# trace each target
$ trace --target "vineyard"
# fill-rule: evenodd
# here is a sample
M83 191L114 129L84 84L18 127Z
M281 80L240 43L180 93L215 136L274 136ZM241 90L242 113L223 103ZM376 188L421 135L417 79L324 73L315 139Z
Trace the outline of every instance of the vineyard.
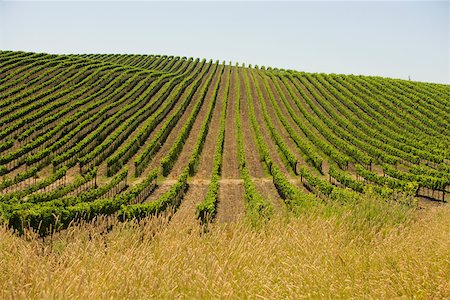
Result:
M343 201L368 193L408 203L417 199L447 202L450 198L450 86L366 76L317 74L188 58L159 55L55 55L22 52L0 51L0 221L19 232L31 226L42 235L66 228L76 220L91 220L102 214L121 221L143 218L170 210L181 211L201 222L229 222L245 216L264 218L282 209L295 211L300 207L319 201Z

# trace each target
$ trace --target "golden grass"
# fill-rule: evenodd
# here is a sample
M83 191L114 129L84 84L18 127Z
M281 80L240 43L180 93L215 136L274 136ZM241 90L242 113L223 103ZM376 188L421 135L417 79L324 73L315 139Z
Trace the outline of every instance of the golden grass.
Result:
M141 299L146 298L194 298L199 299L222 298L287 298L380 299L401 298L438 299L450 297L450 208L446 205L418 211L391 204L375 204L369 202L333 213L325 209L304 212L299 218L277 217L257 229L252 228L244 222L211 225L207 233L200 233L199 227L183 224L174 224L163 218L147 220L146 224L127 223L115 225L111 232L105 233L106 221L75 226L43 242L29 234L25 237L19 237L4 228L0 228L0 298L82 298L86 299L115 298ZM385 216L378 220L371 217L370 206L384 208Z

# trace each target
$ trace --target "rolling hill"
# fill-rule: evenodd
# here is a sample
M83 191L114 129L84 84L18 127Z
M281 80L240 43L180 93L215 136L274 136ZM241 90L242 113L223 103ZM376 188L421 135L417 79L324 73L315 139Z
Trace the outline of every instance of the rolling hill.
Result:
M175 219L227 222L247 216L259 218L284 209L295 211L303 205L325 200L340 201L369 193L409 203L419 197L448 202L450 190L450 86L377 77L310 73L162 55L54 55L22 52L0 51L0 214L4 223L20 232L27 226L37 229L43 236L51 230L66 228L73 220L94 218L98 215L108 215L123 221L157 214L175 208Z

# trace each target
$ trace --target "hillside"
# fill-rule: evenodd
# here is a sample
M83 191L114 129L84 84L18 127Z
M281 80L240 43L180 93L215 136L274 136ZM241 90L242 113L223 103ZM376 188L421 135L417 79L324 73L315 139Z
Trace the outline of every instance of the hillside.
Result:
M121 221L153 215L172 208L176 209L174 220L230 222L246 216L265 216L284 209L295 211L300 207L325 199L341 202L365 193L409 203L420 198L448 202L450 189L450 86L366 76L314 74L252 66L235 65L197 59L154 55L55 55L2 51L0 57L0 171L3 178L0 184L0 217L10 227L22 231L25 223L45 234L52 228L65 228L75 219L91 219L98 215L108 215Z

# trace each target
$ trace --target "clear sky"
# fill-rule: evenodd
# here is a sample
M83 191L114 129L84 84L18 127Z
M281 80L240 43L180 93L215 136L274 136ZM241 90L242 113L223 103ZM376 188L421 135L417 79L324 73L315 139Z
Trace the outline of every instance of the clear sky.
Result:
M392 2L177 2L35 2L0 1L0 49L56 53L116 53L161 54L207 58L312 72L376 75L432 82L450 83L450 1Z

